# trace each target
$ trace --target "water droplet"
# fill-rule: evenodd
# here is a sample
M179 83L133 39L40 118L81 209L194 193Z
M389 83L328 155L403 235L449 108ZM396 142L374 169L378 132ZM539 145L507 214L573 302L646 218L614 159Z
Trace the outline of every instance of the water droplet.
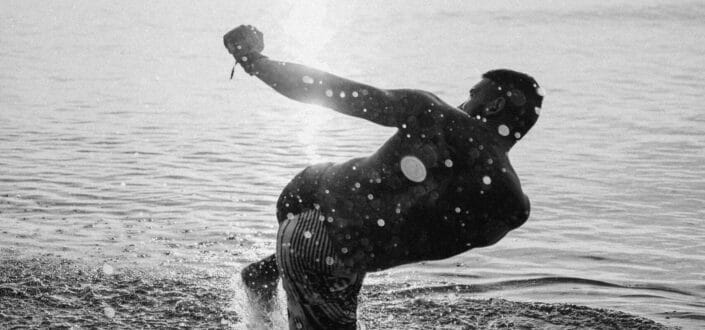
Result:
M400 214L401 213L401 209L397 207L395 210L395 212L396 214Z
M535 109L534 109L536 114L539 115L541 114L541 108L539 107L535 107Z
M334 258L333 258L329 256L330 257L326 257L326 264L329 265L333 265L335 261Z
M514 135L516 139L520 139L521 137L521 133L517 132L516 131Z
M339 95L341 97L339 98L344 98L346 97L346 93L343 91L341 91Z
M352 94L353 97L355 98L359 96L359 95L357 91L353 91Z
M114 271L113 267L107 264L104 264L102 267L102 272L106 275L111 275L115 272Z
M330 216L327 218L327 220L330 224L331 223L334 221L334 218Z
M537 89L536 87L536 92L539 96L544 97L545 95L545 91L542 87L538 87Z
M366 108L363 108L362 110L365 114L368 110Z
M446 159L444 163L446 167L452 167L453 165L453 161L450 159Z
M506 171L506 168L501 168L501 172L506 173L507 169Z
M302 79L303 82L307 84L312 84L314 83L314 79L312 77L308 76L303 76Z
M289 220L293 220L294 218L294 214L290 212L288 213L287 214L287 219Z
M498 86L498 90L501 91L502 89L502 87L500 86Z
M326 194L329 194L330 192L327 188L325 191Z
M344 254L347 254L349 250L347 249L349 248L344 247L340 249L342 250L340 251Z
M373 200L374 198L373 194L368 194L367 197L369 200Z
M306 239L310 239L312 237L312 233L310 231L306 231L304 232L304 236Z
M325 219L326 218L322 215L319 215L319 221L324 221Z
M332 97L333 95L333 91L331 89L327 89L325 92L325 95L328 97Z
M482 180L485 185L490 185L492 181L490 177L488 176L483 176Z
M510 131L507 125L502 124L498 126L498 133L502 136L508 136L510 132Z
M457 213L460 213L461 212L461 208L460 207L457 207L453 210Z
M401 169L403 174L410 180L414 182L421 182L425 180L427 173L426 169L422 161L418 158L414 156L406 156L401 159L400 164Z
M241 57L241 59L243 62L247 62L248 60L248 58L246 56L242 56L244 57Z
M385 226L385 221L382 219L378 219L377 222L378 226L383 227Z
M404 129L408 126L406 124L402 124L401 128L402 127Z
M360 188L361 186L362 185L358 182L357 182L354 184L356 188Z
M407 139L408 138L411 138L411 135L410 134L406 134Z
M112 308L108 306L105 306L103 312L104 310L104 315L109 318L114 318L115 316L115 310Z
M488 164L491 165L493 164L493 159L492 158L488 158L487 161Z

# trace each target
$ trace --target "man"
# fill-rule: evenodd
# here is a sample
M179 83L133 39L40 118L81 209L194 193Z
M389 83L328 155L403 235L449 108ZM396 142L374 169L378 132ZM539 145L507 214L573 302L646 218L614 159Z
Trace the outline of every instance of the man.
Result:
M529 215L530 204L506 155L513 145L526 134L538 118L543 94L534 79L524 74L508 70L489 71L471 90L469 99L458 107L450 106L429 92L407 89L385 90L352 81L298 64L274 61L261 54L264 45L261 32L250 26L241 26L224 35L225 46L247 73L258 78L283 95L298 101L321 105L342 113L399 129L375 154L341 163L317 164L304 169L284 189L277 203L278 232L276 254L245 268L242 273L244 281L250 290L265 301L273 298L280 274L288 299L289 324L291 329L354 329L356 325L357 297L366 273L409 263L447 258L472 249L494 244L508 232L524 223Z

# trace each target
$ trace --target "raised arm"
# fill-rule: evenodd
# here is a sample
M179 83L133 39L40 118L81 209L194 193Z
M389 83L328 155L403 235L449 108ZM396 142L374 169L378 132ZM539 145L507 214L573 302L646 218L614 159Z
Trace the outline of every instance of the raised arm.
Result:
M281 94L296 101L324 106L345 114L366 119L384 126L399 126L406 118L425 104L432 104L435 98L432 94L414 90L385 90L366 85L306 66L298 64L272 60L261 54L263 47L261 32L250 26L241 26L224 35L224 42L229 51L248 73L260 79Z

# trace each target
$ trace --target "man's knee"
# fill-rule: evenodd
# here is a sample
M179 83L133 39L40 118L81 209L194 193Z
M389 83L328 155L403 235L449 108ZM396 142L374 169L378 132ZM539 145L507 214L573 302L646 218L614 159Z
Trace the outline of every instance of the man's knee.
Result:
M257 262L250 264L241 271L242 280L249 286L258 285L267 285L278 280L279 274L276 263L275 255L271 255L271 256Z

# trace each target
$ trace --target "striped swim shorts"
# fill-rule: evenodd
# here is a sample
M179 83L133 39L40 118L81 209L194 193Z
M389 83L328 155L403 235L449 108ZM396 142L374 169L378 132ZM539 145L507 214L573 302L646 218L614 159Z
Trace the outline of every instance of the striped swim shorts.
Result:
M365 275L365 272L355 272L345 268L339 260L326 231L321 213L317 210L308 210L296 215L290 215L280 224L277 239L276 260L287 296L290 329L356 329L357 298Z

